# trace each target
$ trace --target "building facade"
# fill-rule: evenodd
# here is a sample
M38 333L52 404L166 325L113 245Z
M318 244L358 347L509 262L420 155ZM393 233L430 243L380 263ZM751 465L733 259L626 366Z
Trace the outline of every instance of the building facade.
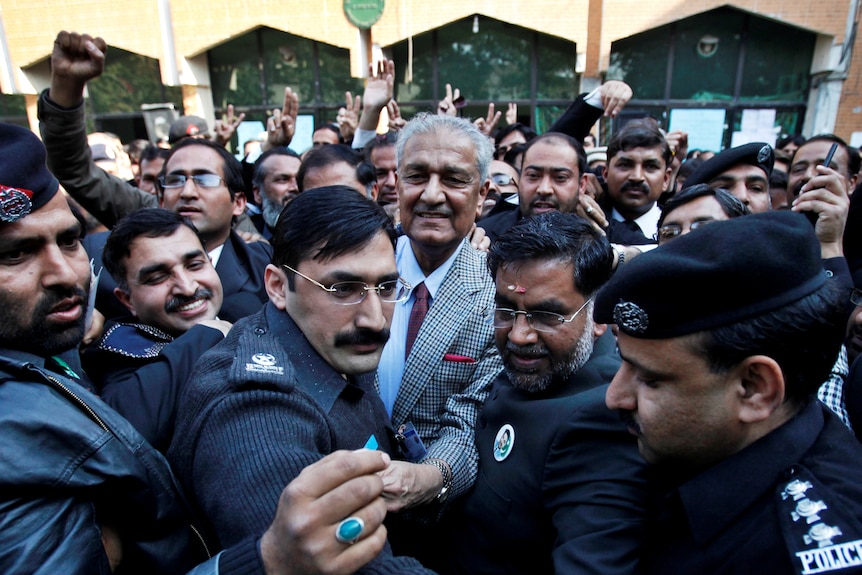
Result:
M707 0L630 2L626 0L470 1L369 0L364 4L384 6L379 20L364 33L347 20L343 0L229 2L214 0L204 4L190 0L0 0L0 118L36 128L35 104L38 93L48 85L50 51L57 31L70 30L102 36L109 45L107 72L89 86L87 106L94 130L113 131L125 141L158 133L158 120L184 113L204 116L211 124L230 104L247 115L247 125L235 145L259 132L272 109L280 106L285 86L299 93L301 110L297 147L301 149L315 126L333 120L347 93L361 94L366 61L386 56L396 61L396 96L405 116L434 107L449 84L460 89L465 98L462 116L483 117L492 101L500 111L517 102L519 120L542 132L575 95L611 78L625 80L636 92L622 119L598 127L600 139L629 117L652 114L668 129L684 129L695 136L692 147L716 150L755 138L772 140L784 134L833 132L855 145L862 145L862 88L858 85L862 56L855 57L858 0L746 0L729 4Z

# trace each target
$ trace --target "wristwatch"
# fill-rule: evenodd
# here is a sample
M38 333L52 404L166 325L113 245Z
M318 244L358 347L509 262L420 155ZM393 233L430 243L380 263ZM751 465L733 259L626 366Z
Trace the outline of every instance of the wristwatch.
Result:
M440 472L443 478L443 484L439 492L436 497L437 500L441 501L445 499L452 483L452 474L450 466L443 459L431 458L423 461L420 463L435 466Z

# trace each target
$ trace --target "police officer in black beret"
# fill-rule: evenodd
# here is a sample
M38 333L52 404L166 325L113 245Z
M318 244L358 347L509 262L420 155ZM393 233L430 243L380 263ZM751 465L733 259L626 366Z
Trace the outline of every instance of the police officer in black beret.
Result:
M752 213L761 213L771 209L768 183L774 164L774 149L766 142L755 142L727 149L716 155L696 168L685 181L686 188L697 184L709 184L712 188L725 188L746 205Z
M652 473L654 493L641 570L646 573L862 573L862 447L832 412L816 400L815 393L833 366L841 344L847 293L823 270L820 249L811 225L803 216L786 210L720 221L695 230L623 266L596 297L595 321L616 323L622 365L607 391L606 402L626 420Z

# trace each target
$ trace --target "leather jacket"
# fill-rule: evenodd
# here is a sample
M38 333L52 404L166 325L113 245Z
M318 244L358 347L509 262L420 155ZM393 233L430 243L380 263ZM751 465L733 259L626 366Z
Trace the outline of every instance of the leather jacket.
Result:
M109 526L119 534L122 542L122 560L116 573L184 573L210 555L191 520L191 514L166 460L123 418L75 380L46 369L44 358L21 351L0 350L0 529L0 572L7 574L26 573L77 574L110 573L110 568L101 538L103 526Z

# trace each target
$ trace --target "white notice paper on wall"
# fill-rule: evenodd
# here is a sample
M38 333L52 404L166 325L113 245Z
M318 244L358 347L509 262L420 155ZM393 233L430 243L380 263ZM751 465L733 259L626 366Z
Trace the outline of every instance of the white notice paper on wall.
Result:
M716 152L721 151L721 144L725 127L725 109L672 109L670 114L669 131L682 131L688 134L688 150L704 150Z

